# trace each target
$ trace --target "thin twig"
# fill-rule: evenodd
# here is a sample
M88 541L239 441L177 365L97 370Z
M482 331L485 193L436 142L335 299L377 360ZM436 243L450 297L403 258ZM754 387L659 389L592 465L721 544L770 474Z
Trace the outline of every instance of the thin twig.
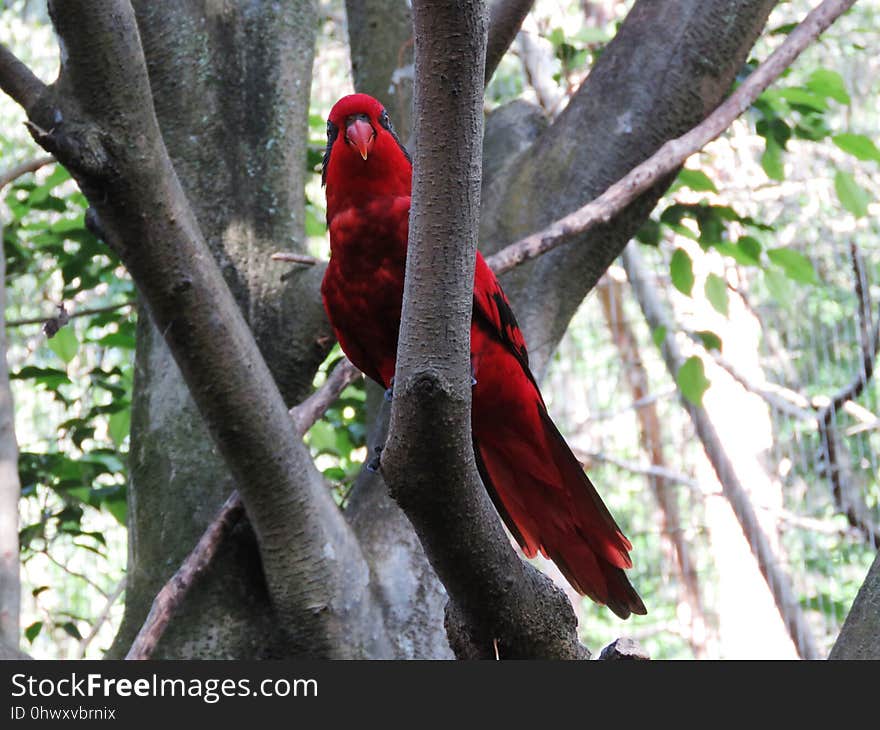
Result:
M136 307L138 303L134 300L130 300L120 303L103 307L81 310L68 315L69 319L105 313L128 307ZM48 322L52 321L56 318L36 317L16 320L7 320L5 323L6 328L18 327L35 324L39 324L44 325Z
M304 435L313 424L317 421L348 385L355 381L360 376L360 372L348 359L342 359L328 376L324 384L305 400L296 406L290 409L290 414L295 424L297 431L300 436Z
M48 549L48 548L42 551L45 556L54 564L69 575L83 581L99 592L103 596L106 598L108 594L100 585L86 575L73 570L52 556Z
M684 474L668 468L652 464L641 464L616 458L600 452L575 450L575 453L579 460L605 463L628 472L646 476L684 485L697 492L704 493L703 489L696 480Z
M744 112L751 106L761 93L775 81L816 38L844 12L854 4L856 0L824 0L791 32L783 43L711 114L701 123L682 136L666 142L655 154L634 168L597 198L542 230L507 246L487 260L497 274L506 271L529 259L536 257L587 232L599 224L608 223L642 193L679 168L687 159L721 134Z
M223 540L244 514L244 507L239 493L235 489L226 501L218 514L201 537L193 551L189 554L180 567L158 593L152 604L150 611L125 658L129 660L143 660L151 657L169 622L180 606L193 583L205 570L210 564Z
M20 177L26 174L35 172L43 167L56 161L53 156L42 156L22 163L13 167L4 173L0 173L0 190Z
M109 596L103 608L96 618L87 636L81 641L78 651L78 658L83 658L89 645L98 633L101 627L106 621L114 604L125 589L127 579L123 578Z
M313 266L321 262L321 260L314 257L293 252L276 252L271 255L271 260L278 261L289 262L307 266Z
M192 585L211 563L224 540L245 513L244 503L236 489L230 495L214 519L209 525L193 550L159 592L154 600L149 613L127 654L126 659L150 659L168 624L183 602ZM334 369L323 384L307 399L289 411L298 435L302 436L323 414L345 388L359 376L359 372L347 359L343 359Z

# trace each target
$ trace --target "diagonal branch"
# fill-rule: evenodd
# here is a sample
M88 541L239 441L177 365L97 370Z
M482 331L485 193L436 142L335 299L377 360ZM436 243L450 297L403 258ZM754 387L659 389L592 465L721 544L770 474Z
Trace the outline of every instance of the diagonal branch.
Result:
M825 29L854 4L856 0L824 0L793 30L782 44L712 114L686 134L665 143L656 153L633 169L594 200L543 229L507 246L487 260L496 272L501 273L567 242L601 224L606 224L643 193L674 172L691 156L725 131L733 121L749 108L763 91L770 86Z
M30 160L26 161L0 174L0 190L23 175L34 172L49 164L55 162L55 158L51 156L43 156Z
M490 5L489 21L484 78L486 84L488 84L502 58L516 37L523 22L534 4L534 0L494 0Z
M211 564L224 541L245 513L244 505L238 491L234 489L191 552L155 597L148 615L126 655L126 660L143 660L151 658L170 621L182 604L192 586ZM349 384L356 380L361 375L347 359L343 359L333 370L321 387L300 404L289 410L289 414L300 437L304 435Z
M49 88L4 45L0 43L0 88L15 101L29 114L36 105L40 98Z

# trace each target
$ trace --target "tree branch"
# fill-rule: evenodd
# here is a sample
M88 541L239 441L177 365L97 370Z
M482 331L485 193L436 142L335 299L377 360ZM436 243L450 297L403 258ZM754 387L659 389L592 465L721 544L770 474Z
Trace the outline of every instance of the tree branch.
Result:
M688 640L696 659L705 657L705 619L696 564L681 529L682 522L677 495L670 487L666 479L655 472L647 481L660 509L662 532L675 555L683 601L690 607L691 633ZM629 386L633 402L639 403L649 395L649 377L641 355L638 339L624 316L622 289L622 281L613 276L607 275L597 288L605 319L619 354L619 360ZM661 422L655 403L651 402L647 407L636 409L641 447L649 458L652 468L663 470L666 463Z
M51 156L43 156L22 163L13 167L5 172L0 173L0 190L23 175L34 172L51 163L55 162L55 158Z
M0 43L0 88L22 107L29 114L41 97L49 89L44 83L4 45Z
M124 308L137 306L136 300L129 300L117 304L77 311L71 314L67 314L64 324L70 319L89 316L116 311ZM45 325L52 322L57 322L58 317L37 317L12 320L6 320L5 325L6 328L11 328L35 324Z
M107 598L104 606L93 623L88 633L82 640L78 648L78 656L80 659L84 658L87 648L97 635L102 625L106 622L113 606L125 589L126 580L123 578L117 585Z
M182 604L193 584L211 564L224 541L245 513L244 505L238 490L233 490L196 545L177 570L155 597L148 615L130 648L125 658L129 660L142 660L151 658L170 621ZM360 377L360 373L347 359L343 359L334 369L320 388L300 404L289 410L289 414L300 437L304 435L348 385Z
M148 615L126 656L125 660L145 660L151 657L169 622L182 603L192 585L210 564L224 540L245 513L245 507L239 494L236 489L228 498L195 547L171 578L159 592L154 600Z
M761 93L777 79L815 39L857 0L823 0L789 35L780 47L745 80L734 93L701 123L685 134L667 142L653 155L633 169L594 200L543 229L509 245L488 259L490 265L497 272L503 272L569 241L601 224L606 224L643 193L674 172L693 154L723 133L732 122L751 106Z
M548 579L519 559L511 547L477 473L470 433L471 384L469 346L480 187L483 82L486 34L485 7L472 0L439 3L423 1L414 3L416 78L416 142L412 204L403 303L389 435L382 457L382 472L391 493L412 522L428 558L449 594L446 624L451 646L458 657L495 658L496 647L502 657L584 657L587 653L576 639L575 619L566 598Z
M839 635L831 651L829 659L880 659L880 612L877 607L880 603L880 553L877 554L856 597Z
M322 262L314 257L294 252L277 252L271 255L271 259L274 261L280 261L300 264L306 266L313 266Z
M490 4L489 22L484 79L487 86L501 60L516 37L524 20L534 4L534 0L493 0Z

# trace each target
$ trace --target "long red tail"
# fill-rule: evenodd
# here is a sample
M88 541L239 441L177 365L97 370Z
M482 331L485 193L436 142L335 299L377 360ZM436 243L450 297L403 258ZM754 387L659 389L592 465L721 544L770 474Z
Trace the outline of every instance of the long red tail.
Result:
M500 514L527 556L534 557L539 551L555 563L572 586L595 601L606 605L621 618L627 618L631 613L647 614L645 607L623 570L632 566L628 553L633 547L617 525L578 461L552 421L538 395L536 404L537 418L533 420L534 411L525 418L531 423L522 423L516 418L474 431L475 451L482 478Z

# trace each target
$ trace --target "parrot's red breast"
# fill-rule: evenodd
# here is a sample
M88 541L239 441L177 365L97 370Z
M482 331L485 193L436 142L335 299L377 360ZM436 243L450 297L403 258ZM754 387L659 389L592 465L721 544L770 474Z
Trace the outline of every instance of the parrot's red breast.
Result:
M631 613L646 614L645 607L623 571L631 566L630 545L549 416L529 366L526 345L508 301L491 269L477 252L470 354L473 368L472 430L475 454L481 477L500 515L528 557L540 552L554 561L573 587L626 619ZM323 166L331 256L321 288L324 305L340 345L353 364L387 389L394 373L402 303L411 189L412 164L381 103L366 94L355 94L341 98L332 109L327 124L328 141Z

